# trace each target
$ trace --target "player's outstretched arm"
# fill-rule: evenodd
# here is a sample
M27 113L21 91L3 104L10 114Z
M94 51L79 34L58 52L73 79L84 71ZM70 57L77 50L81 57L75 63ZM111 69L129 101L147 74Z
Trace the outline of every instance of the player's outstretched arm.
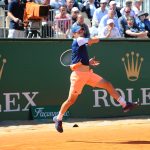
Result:
M91 45L99 42L101 40L97 37L93 37L88 40L88 45L91 46Z

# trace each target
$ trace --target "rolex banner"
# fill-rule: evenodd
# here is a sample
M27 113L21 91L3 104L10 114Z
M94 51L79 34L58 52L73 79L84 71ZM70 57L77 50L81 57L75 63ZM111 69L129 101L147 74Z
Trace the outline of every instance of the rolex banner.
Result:
M43 118L46 117L50 118L59 111L59 108L63 102L67 99L70 85L70 75L71 71L69 67L62 66L60 62L60 56L64 50L70 49L72 40L50 40L30 39L21 40L1 39L0 42L0 121L5 120L23 120ZM102 40L97 44L90 46L88 49L90 58L94 56L101 62L99 66L92 68L94 72L102 76L106 80L110 81L119 93L124 97L126 101L133 102L138 101L141 105L134 110L128 113L123 113L122 108L117 101L113 99L105 89L94 88L87 86L84 87L82 93L78 98L74 105L73 104L66 115L72 118L91 118L114 117L141 115L150 115L150 44L150 40L130 39L123 39L119 40ZM57 106L56 110L52 106Z

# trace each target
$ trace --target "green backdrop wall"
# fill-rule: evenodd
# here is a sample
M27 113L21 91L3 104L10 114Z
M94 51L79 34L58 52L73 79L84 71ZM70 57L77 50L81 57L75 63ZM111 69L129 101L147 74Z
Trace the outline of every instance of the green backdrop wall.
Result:
M67 98L69 87L69 80L71 71L68 67L64 67L59 63L59 58L62 52L70 48L72 40L43 40L39 39L27 40L13 40L9 39L5 40L1 39L0 42L0 120L24 120L31 119L30 106L49 106L61 105L63 101ZM110 95L103 89L92 88L87 86L83 89L83 93L79 97L76 103L70 109L70 117L86 118L107 117L114 117L134 115L150 115L150 40L101 40L99 43L89 47L89 54L92 58L94 56L101 61L101 65L92 69L107 80L109 80L126 100L133 101L138 101L141 103L140 107L133 111L128 113L123 113L120 105L110 97ZM128 73L129 77L126 77ZM125 67L127 71L126 73Z

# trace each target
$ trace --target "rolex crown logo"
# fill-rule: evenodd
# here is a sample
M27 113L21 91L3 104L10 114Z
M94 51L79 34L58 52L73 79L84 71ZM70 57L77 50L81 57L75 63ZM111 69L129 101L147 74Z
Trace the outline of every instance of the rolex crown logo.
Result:
M7 61L4 57L3 59L1 55L0 56L0 79L1 79L4 67L4 66Z
M127 53L126 52L126 56L122 58L122 60L124 64L125 69L127 76L128 80L132 81L136 81L138 79L142 63L144 59L141 57L140 57L139 53L137 53L135 54L132 50L131 54Z

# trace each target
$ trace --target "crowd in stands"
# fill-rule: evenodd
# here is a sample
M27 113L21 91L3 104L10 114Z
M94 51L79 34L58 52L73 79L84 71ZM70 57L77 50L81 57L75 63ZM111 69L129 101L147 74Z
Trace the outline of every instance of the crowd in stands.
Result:
M56 32L64 36L60 38L68 38L68 39L72 38L72 34L70 28L73 26L80 25L84 31L84 36L88 38L96 36L100 38L150 38L150 17L148 13L142 10L142 6L143 0L125 0L125 6L120 8L115 0L35 0L31 2L33 2L37 4L49 6L49 10L53 11L54 17L50 16L43 17L41 20L41 27L45 26L47 28L41 28L47 32L51 31L51 35L43 36L44 37L53 37ZM25 15L26 3L30 3L29 0L25 3L19 0L8 0L8 15L10 18L9 34L8 35L9 38L21 38L25 37L24 33L25 27L27 30L28 25L24 26L24 19Z

